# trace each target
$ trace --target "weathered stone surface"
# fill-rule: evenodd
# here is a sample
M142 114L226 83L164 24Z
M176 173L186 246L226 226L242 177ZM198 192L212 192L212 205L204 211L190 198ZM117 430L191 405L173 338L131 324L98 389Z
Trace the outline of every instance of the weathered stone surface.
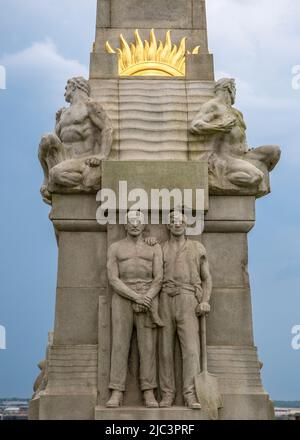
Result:
M249 287L248 262L248 252L247 235L242 233L204 233L202 237L202 241L207 250L211 268L214 288L248 287Z
M154 26L158 28L170 28L174 27L191 29L193 24L192 9L192 0L153 0L150 2L146 0L123 0L121 3L117 0L111 0L111 27L115 28L119 27L132 28L141 27L146 28L150 28Z
M199 55L187 55L186 60L186 76L188 80L198 80L200 79L204 81L214 81L213 55L209 54L204 54L200 53Z
M255 198L252 196L210 196L210 205L209 210L205 217L205 222L218 221L229 221L233 222L242 221L255 221Z
M157 27L158 28L175 28L198 29L206 29L206 20L205 1L202 0L195 2L191 0L153 0L150 2L146 0L123 0L121 4L118 0L98 0L97 27L102 27L106 28L113 27L122 27L135 28L143 26L147 28Z
M250 292L250 288L214 288L212 296L212 312L207 320L208 332L208 344L212 345L253 346L252 312Z
M39 409L39 420L49 420L53 421L64 420L95 420L95 407L97 404L97 392L89 393L82 393L78 392L69 394L63 390L60 392L42 395L40 398Z
M107 291L106 288L82 288L58 288L56 297L55 332L54 343L57 345L73 345L94 344L98 344L98 309L99 295L105 296Z
M106 262L103 256L106 255L107 250L105 233L81 232L64 232L59 235L59 253L58 282L57 284L59 288L99 288L107 286Z
M59 220L76 220L77 222L83 220L95 220L97 207L99 206L96 202L96 198L94 194L92 195L84 194L86 195L57 195L53 194L53 202L52 209L50 215L50 220L54 221Z
M133 190L138 189L144 190L148 196L149 204L151 200L151 191L166 189L171 191L175 188L180 190L183 194L184 189L189 189L193 191L193 199L190 208L197 209L196 200L196 190L204 190L204 209L208 210L208 185L207 164L204 162L172 161L161 161L158 168L157 162L151 161L144 162L136 160L137 161L106 161L103 163L102 176L102 182L103 188L109 188L113 190L117 197L117 202L120 198L119 181L127 182L127 187L128 193ZM133 201L128 204L128 210L133 205ZM160 202L160 209L162 209L161 200ZM155 174L155 182L152 181Z

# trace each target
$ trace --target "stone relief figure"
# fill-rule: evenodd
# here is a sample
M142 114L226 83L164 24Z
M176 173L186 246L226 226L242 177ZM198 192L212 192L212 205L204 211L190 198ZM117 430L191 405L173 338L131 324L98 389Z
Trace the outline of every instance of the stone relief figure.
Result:
M246 192L257 196L261 196L270 192L268 173L274 169L280 158L281 152L279 146L264 146L254 149L248 149L246 134L246 125L242 113L233 107L236 97L236 87L234 79L223 78L216 83L215 90L215 97L203 105L193 121L190 128L191 133L204 136L212 151L209 158L210 189L218 193L224 192L235 194Z
M112 125L106 113L100 104L90 98L90 87L88 81L81 77L77 77L69 80L66 87L65 98L66 102L70 103L70 107L59 110L56 115L55 133L44 135L41 140L39 148L39 157L44 173L44 182L41 188L41 193L45 202L51 204L51 193L58 189L67 192L98 190L100 186L101 170L101 161L107 159L110 153L113 140L113 130Z
M199 323L199 317L210 312L210 300L212 289L212 281L208 262L204 246L198 242L186 239L186 217L180 212L175 211L170 214L170 223L168 227L171 239L163 244L164 277L159 306L160 316L165 326L159 330L159 374L162 397L160 408L167 408L173 405L175 397L175 367L174 362L175 336L177 332L181 348L183 367L183 395L188 408L197 410L201 408L196 396L195 385L195 377L201 373L200 354Z
M158 404L153 391L157 388L156 328L164 326L158 315L158 295L162 287L163 271L162 251L160 245L151 246L145 242L142 236L145 227L143 213L136 211L130 211L127 216L127 224L125 228L127 232L127 237L111 246L108 252L108 260L107 265L109 282L114 291L112 302L112 347L110 383L109 387L112 391L111 397L106 406L110 408L119 408L122 404L128 367L128 360L133 328L136 327L138 347L140 358L140 384L146 408L157 408Z
M40 369L40 373L35 382L33 387L34 393L32 398L34 398L38 396L40 392L45 390L47 385L48 380L47 371L47 362L48 361L44 360L40 362L39 361L38 368Z

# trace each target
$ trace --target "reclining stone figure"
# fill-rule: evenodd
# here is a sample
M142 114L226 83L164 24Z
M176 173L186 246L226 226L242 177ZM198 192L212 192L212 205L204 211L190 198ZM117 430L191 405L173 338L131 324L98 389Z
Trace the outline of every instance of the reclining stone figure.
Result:
M113 130L112 125L106 113L100 104L90 98L90 87L88 81L81 77L77 77L69 80L66 87L65 98L66 102L70 103L70 107L59 110L56 115L55 133L44 135L41 140L39 148L39 157L44 173L44 182L41 188L41 193L45 202L51 204L52 193L56 191L67 192L90 191L100 189L101 171L101 162L109 157L113 140Z
M243 190L260 197L270 191L268 173L274 169L280 159L281 151L278 146L264 146L254 149L249 149L247 144L246 133L247 128L242 113L233 107L236 96L235 79L223 78L216 83L215 90L215 97L203 105L193 121L190 128L191 133L205 137L205 141L209 147L210 153L208 159L209 164L210 186L211 190L221 193L223 192L237 194Z

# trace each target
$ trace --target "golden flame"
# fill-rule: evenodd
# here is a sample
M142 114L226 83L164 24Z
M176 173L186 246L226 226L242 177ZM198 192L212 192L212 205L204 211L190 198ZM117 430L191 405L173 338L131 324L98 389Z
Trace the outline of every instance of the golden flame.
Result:
M142 41L137 29L134 34L135 42L128 44L122 34L120 36L120 48L114 50L107 40L106 45L106 51L111 54L117 53L118 57L119 71L119 76L185 76L186 46L186 37L182 38L178 47L172 43L171 35L171 31L166 32L165 44L161 41L157 42L154 29L151 29L149 41ZM192 54L198 54L200 46L198 46L193 50Z

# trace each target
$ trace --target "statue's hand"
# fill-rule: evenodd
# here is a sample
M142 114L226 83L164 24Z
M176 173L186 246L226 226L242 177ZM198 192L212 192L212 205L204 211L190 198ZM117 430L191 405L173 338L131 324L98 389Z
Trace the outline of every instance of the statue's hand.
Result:
M85 164L86 162L86 165L92 168L100 166L101 162L101 159L97 157L93 157L86 159Z
M159 244L159 242L157 238L155 237L148 237L144 239L145 243L150 246L153 247L158 244Z
M146 296L139 295L139 297L136 301L136 304L140 305L146 309L146 310L150 310L152 305L152 298L146 295Z
M133 309L135 313L146 313L147 311L146 307L145 306L134 303L133 305Z
M196 315L199 317L206 315L210 312L211 308L208 302L203 302L197 306L196 311Z
M144 296L140 295L139 294L135 301L135 304L140 305L144 305Z
M48 190L46 185L42 185L42 186L40 190L41 196L42 194L43 201L47 204L51 205L52 201L52 197L49 191Z

